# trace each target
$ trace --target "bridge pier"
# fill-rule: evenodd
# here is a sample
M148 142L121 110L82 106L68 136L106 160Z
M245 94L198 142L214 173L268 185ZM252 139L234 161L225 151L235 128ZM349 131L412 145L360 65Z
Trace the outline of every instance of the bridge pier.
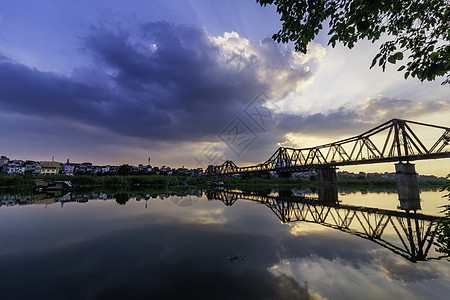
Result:
M417 200L400 200L400 208L408 212L411 210L415 212L421 209L420 201L416 199Z
M336 168L334 167L330 167L326 168L321 168L317 169L317 180L318 184L337 184Z
M417 175L415 171L415 165L413 164L399 162L401 163L395 164L396 174L396 180L398 195L402 207L402 203L406 207L413 210L420 209L420 203L419 188L417 180Z
M337 185L319 185L317 190L319 202L333 204L337 204L339 203L338 198L338 189Z

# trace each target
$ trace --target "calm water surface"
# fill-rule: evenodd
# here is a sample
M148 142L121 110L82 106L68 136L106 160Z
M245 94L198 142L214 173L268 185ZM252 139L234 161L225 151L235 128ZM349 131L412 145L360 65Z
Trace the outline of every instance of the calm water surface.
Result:
M204 192L199 191L186 196L152 195L109 195L98 193L50 199L13 198L0 195L3 204L0 208L0 299L447 299L450 291L450 262L428 241L436 239L436 221L432 216L442 216L440 205L449 204L440 191L421 192L421 210L408 214L401 209L395 193L358 191L339 192L339 202L325 201L319 202L308 198L294 202L283 201L281 192L274 191L264 194L220 191ZM295 195L318 196L295 190Z

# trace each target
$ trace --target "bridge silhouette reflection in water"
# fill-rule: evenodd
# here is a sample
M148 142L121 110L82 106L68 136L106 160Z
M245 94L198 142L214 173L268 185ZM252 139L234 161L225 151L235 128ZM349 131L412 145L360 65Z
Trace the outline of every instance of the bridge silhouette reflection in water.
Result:
M400 208L406 211L399 211L340 204L337 198L318 198L303 196L296 196L291 192L281 192L278 196L249 192L218 190L207 190L206 195L209 200L220 200L227 206L232 206L238 200L254 201L266 205L279 218L282 223L303 222L317 224L351 234L375 243L412 262L423 261L448 257L448 253L444 255L434 251L432 247L437 237L444 234L442 225L450 220L445 217L427 215L416 213L420 206L420 200L400 201ZM334 194L333 190L324 190L322 195Z

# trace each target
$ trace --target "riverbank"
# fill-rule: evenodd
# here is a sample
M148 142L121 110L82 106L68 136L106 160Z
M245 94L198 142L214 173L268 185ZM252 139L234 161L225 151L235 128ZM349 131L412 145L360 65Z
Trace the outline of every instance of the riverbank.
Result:
M19 175L0 175L0 189L32 189L34 186L34 179L61 180L69 180L78 188L118 188L129 189L139 187L149 187L160 190L163 189L191 186L189 187L207 188L219 184L229 189L259 189L276 188L280 189L287 188L313 188L317 186L316 181L296 179L272 178L271 179L254 177L248 178L222 177L203 177L181 176L150 175L108 176L76 176L54 175L41 176ZM396 183L395 179L376 179L364 178L362 179L338 179L338 183L339 187L351 187L362 188L383 187L396 188ZM448 180L419 180L419 184L420 188L441 188L449 182Z
M270 179L260 178L246 178L246 179L227 177L202 177L180 176L149 175L109 176L72 176L70 177L61 175L43 176L38 176L16 175L12 176L6 175L0 175L0 190L28 190L34 188L34 179L41 179L57 181L64 180L69 180L75 185L76 190L93 188L108 189L116 189L131 190L139 188L147 188L158 190L163 190L183 188L189 187L194 188L205 189L218 186L222 186L230 189L257 190L275 188L299 188L314 187L316 183L308 180L288 179L284 179L274 178Z

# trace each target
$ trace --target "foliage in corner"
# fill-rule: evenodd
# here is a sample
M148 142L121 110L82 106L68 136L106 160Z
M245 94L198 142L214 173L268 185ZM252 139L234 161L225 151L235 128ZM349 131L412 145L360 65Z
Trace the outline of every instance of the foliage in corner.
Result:
M436 251L445 255L450 262L450 220L447 218L450 218L450 204L448 204L443 207L444 208L442 212L444 213L447 219L442 219L439 223L436 229L438 233L436 236L436 240L434 244L437 246ZM450 202L450 182L449 180L443 188L442 191L446 191L448 192L445 196ZM450 179L450 174L446 177Z
M367 39L374 42L385 36L388 40L381 45L379 53L374 57L370 68L379 65L384 72L387 63L395 64L399 61L405 61L397 70L404 72L404 78L415 77L422 81L426 80L431 81L440 76L448 75L442 84L450 83L450 25L450 5L449 0L323 0L313 1L309 0L255 0L262 6L274 3L277 7L277 12L281 14L282 28L279 32L273 35L273 39L280 43L294 42L296 51L306 53L308 43L312 41L326 25L324 22L328 21L329 33L330 38L328 44L334 47L338 41L351 49L358 40Z
M442 190L442 191L446 191L449 193L443 197L448 197L450 201L450 180L444 185L444 186ZM450 179L450 174L446 176L448 177L446 178L449 178Z

